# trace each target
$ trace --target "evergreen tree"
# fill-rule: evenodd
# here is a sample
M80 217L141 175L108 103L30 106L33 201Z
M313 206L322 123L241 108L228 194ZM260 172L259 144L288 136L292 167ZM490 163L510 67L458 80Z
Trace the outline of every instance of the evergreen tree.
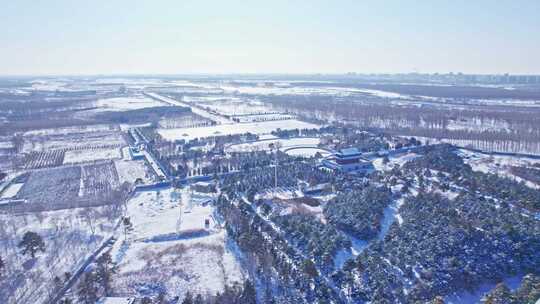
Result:
M256 293L255 289L253 285L249 280L245 280L243 287L243 290L240 299L240 303L251 304L256 304Z
M95 271L96 281L103 289L105 296L109 295L110 286L112 279L112 275L114 272L112 260L111 256L109 252L106 252L100 256L96 261L97 265Z
M22 254L25 255L29 252L33 260L37 251L41 251L44 252L45 250L45 244L41 236L39 234L30 231L25 233L22 240L18 245L19 248L22 248Z
M64 298L60 300L59 303L60 304L72 304L73 302L74 301L70 298Z
M314 262L308 259L303 262L303 268L304 272L308 277L313 278L317 277L318 276L318 272L314 263Z
M486 304L511 304L515 303L517 304L514 300L511 292L509 288L503 283L500 283L485 297L484 302Z
M197 294L197 295L194 300L194 304L204 304L204 302L203 298L201 294Z
M60 277L59 276L55 276L53 280L55 290L57 291L61 288L62 288L63 285L61 284L63 283Z
M3 273L5 266L5 264L1 256L0 257L0 279L3 275Z
M147 297L143 297L141 300L141 304L152 304L152 302L151 298Z
M184 301L183 299L182 304L194 304L193 297L189 291L188 291L185 296Z
M122 221L122 225L123 224L125 240L127 239L127 233L133 230L133 226L131 222L129 217L124 217Z
M157 303L155 304L162 304L166 303L166 292L162 290L161 290L156 298L155 302Z
M78 290L78 298L79 302L86 304L95 304L98 299L98 290L99 292L98 286L96 283L96 277L93 272L89 272L84 275L81 283Z

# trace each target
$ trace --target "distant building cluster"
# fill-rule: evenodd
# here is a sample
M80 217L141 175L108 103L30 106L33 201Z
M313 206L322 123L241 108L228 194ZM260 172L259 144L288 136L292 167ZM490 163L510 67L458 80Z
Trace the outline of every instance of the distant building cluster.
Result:
M521 75L504 73L506 74L467 74L459 72L455 73L412 73L390 74L362 74L350 73L346 76L353 76L367 80L402 81L424 83L422 82L455 84L510 84L540 84L540 75Z

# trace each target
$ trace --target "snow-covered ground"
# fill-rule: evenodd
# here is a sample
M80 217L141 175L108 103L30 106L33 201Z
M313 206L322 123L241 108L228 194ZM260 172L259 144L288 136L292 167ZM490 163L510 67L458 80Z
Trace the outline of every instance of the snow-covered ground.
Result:
M165 129L158 129L158 133L167 140L172 141L184 139L187 140L198 138L248 133L257 134L267 134L278 129L284 130L299 129L309 129L318 128L321 126L297 120L284 120L282 121L273 121L250 123L245 123L221 125L193 128Z
M502 121L482 119L480 118L474 118L476 119L463 120L465 119L454 120L450 120L446 128L449 130L468 130L477 132L484 131L493 131L510 130L510 126L508 122Z
M222 114L233 116L251 114L259 114L273 112L272 107L256 99L243 98L226 96L217 96L184 96L182 100L187 103L195 104L206 109L207 108Z
M62 150L66 149L69 150L78 148L87 149L91 147L97 147L105 145L111 146L112 145L125 145L125 141L121 134L117 132L112 133L108 132L104 133L100 132L94 133L85 133L84 135L72 134L64 136L44 137L39 136L35 137L35 136L24 137L23 153L47 151L50 150Z
M0 198L5 199L15 197L21 188L24 184L22 183L12 183L14 184L10 184L1 194Z
M257 151L270 150L269 144L279 145L282 150L290 147L306 145L311 146L316 146L320 143L320 138L308 137L301 137L297 138L281 139L261 140L249 143L235 144L230 146L226 148L226 152L242 152Z
M279 187L277 188L273 188L267 189L256 195L257 200L258 199L266 199L270 200L275 198L285 200L291 199L304 196L301 191L297 188L293 187Z
M421 156L415 153L409 152L410 153L395 155L397 156L389 156L389 162L385 164L383 162L383 158L378 158L373 161L373 164L376 170L383 171L391 170L395 165L399 165L400 166L411 160Z
M536 159L527 157L507 156L499 155L490 155L471 151L464 149L459 149L457 153L464 159L465 163L469 164L474 171L478 171L486 173L496 174L514 179L518 181L522 181L530 187L536 188L540 188L540 185L538 185L529 181L523 180L519 177L512 174L510 170L512 166L519 166L528 167L535 164L540 164L540 159Z
M153 175L148 169L144 161L142 160L115 160L114 162L118 175L120 184L127 182L133 184L139 177L144 184L153 182Z
M112 233L112 229L116 221L112 207L103 207L65 209L57 211L15 214L0 214L0 252L7 268L2 270L3 274L0 278L0 303L4 304L27 303L45 303L47 298L54 292L54 277L57 276L63 279L66 272L71 272L84 261L87 255L98 247L103 239ZM41 236L45 243L45 252L37 252L36 259L32 259L27 255L22 255L17 245L27 231L35 232Z
M411 97L409 96L387 91L367 89L347 88L331 86L325 87L312 87L292 86L288 87L280 86L269 86L265 85L253 86L235 86L224 84L219 87L227 93L231 93L253 95L310 95L312 94L316 95L339 96L349 96L355 94L371 95L382 98L403 99L411 99Z
M280 120L295 119L296 115L280 113L275 113L271 114L264 114L242 115L234 115L233 117L239 121L240 122L252 122L261 121L276 120Z
M187 107L191 108L192 113L216 122L220 124L232 124L233 121L220 115L216 115L205 110L199 107L192 106L186 103L167 97L160 95L156 93L146 93L150 96L165 103L175 106Z
M90 162L98 160L114 159L118 159L122 157L122 154L119 148L111 148L107 149L99 149L77 150L65 151L64 164L73 164L77 163Z
M161 102L151 98L140 96L135 96L131 97L121 97L101 99L97 100L95 104L99 111L125 111L146 108L163 106L167 106L167 103Z
M0 141L0 149L10 149L14 147L14 145L12 141Z
M287 154L293 156L312 157L319 153L324 157L330 155L331 153L325 150L317 148L297 148L290 150L286 151Z
M56 128L40 129L28 131L24 133L24 136L39 136L54 135L58 135L78 133L83 133L102 132L115 130L118 128L114 126L106 124L95 124L97 125L79 126L75 126Z
M473 292L464 291L445 297L445 303L450 304L473 304L480 303L483 296L494 288L495 288L497 283L487 283L483 284ZM520 275L512 277L506 278L502 281L512 290L518 288L523 278L523 275Z
M156 191L140 192L128 202L127 214L133 224L133 230L129 232L126 241L120 240L113 249L112 256L118 267L113 279L114 291L120 295L155 295L161 290L166 290L169 295L183 298L188 289L191 293L212 294L223 291L226 285L230 285L236 282L242 282L244 274L239 261L239 253L227 238L225 230L215 221L214 206L206 203L214 197L196 193L187 196L174 194L172 187ZM205 219L210 223L205 226Z

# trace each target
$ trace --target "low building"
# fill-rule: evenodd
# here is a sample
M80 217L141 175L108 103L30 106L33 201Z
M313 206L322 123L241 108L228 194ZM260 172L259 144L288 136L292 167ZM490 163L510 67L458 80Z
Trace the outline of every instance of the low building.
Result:
M142 160L144 159L144 155L139 148L135 147L129 147L129 151L130 157L132 160Z
M328 157L322 161L323 166L327 168L332 170L336 170L340 172L349 173L370 173L374 170L374 166L370 161L363 157L361 152L356 148L348 148L346 149L342 149L337 152L332 156Z
M193 184L192 185L192 189L197 192L204 193L211 193L216 192L216 187L215 183L211 182L208 182L200 181Z

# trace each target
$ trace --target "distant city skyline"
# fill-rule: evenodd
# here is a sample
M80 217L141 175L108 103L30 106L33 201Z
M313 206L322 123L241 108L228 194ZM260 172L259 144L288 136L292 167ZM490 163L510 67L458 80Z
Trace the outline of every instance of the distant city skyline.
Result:
M59 0L37 2L24 0L4 2L0 11L0 42L0 75L91 75L146 74L240 74L245 73L280 74L404 73L417 72L421 73L510 74L524 75L540 74L540 1L504 1L497 3L490 1L421 1L408 5L401 1L275 1L258 3L234 1L104 1L82 2Z

